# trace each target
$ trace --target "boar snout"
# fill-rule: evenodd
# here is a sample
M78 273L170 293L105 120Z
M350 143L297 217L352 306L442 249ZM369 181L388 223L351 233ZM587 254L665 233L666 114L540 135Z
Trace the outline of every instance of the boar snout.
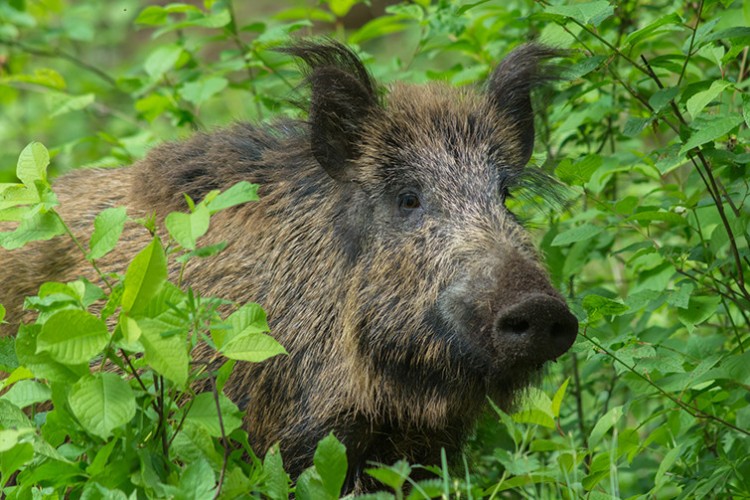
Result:
M572 346L578 331L578 321L571 313L565 303L555 297L541 293L530 293L514 304L500 311L496 317L492 334L492 344L501 356L511 353L516 354L519 358L541 363L555 359L563 354Z

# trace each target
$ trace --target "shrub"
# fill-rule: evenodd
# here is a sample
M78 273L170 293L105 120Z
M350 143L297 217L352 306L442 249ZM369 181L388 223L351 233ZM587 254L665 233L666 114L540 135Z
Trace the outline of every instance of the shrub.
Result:
M333 33L358 49L379 79L421 81L440 78L456 85L479 83L510 48L530 37L569 50L562 81L549 96L534 160L568 186L562 208L518 191L514 208L537 233L553 279L575 308L582 325L575 351L559 361L514 415L488 410L460 470L438 469L436 479L414 484L408 477L417 464L374 464L371 473L397 498L409 484L412 496L495 497L511 490L522 496L699 498L750 496L750 385L748 261L748 179L750 108L747 85L750 10L739 1L664 2L606 1L413 2L393 5L357 29L346 28L356 1L326 0L319 6L279 8L219 1L159 6L124 0L116 8L95 2L10 2L0 5L0 137L4 144L0 165L13 167L18 152L32 138L46 142L59 172L79 166L130 164L155 142L237 117L264 119L276 113L298 114L289 98L299 82L289 60L269 50L292 35ZM153 349L136 358L126 344L134 338L126 309L110 329L104 321L124 299L127 276L111 276L112 289L101 290L87 282L46 284L26 304L40 312L38 323L22 327L16 341L3 340L0 363L9 374L0 403L0 471L6 495L127 495L136 490L150 496L241 496L250 493L286 498L289 485L278 453L255 459L237 425L236 408L220 395L231 361L218 368L188 366L189 350L199 338L215 346L220 299L199 296L161 278L152 286L165 301L147 317L158 322L161 313L180 324L182 335L156 335ZM32 144L18 162L21 185L0 191L0 218L19 217L18 204L51 234L64 231L44 174L44 148ZM300 479L295 493L301 498L335 497L345 460L340 446L332 436L322 442L313 468ZM217 252L180 239L172 227L172 242L153 241L130 265ZM102 239L85 251L91 259L117 242L110 238L126 215L116 210L100 215ZM212 202L197 199L194 210L173 220L196 222ZM257 306L235 305L236 313L262 322ZM101 422L86 419L96 403L112 409ZM85 321L98 333L78 340L74 328ZM164 352L185 352L179 363L158 364ZM228 195L238 202L248 201L253 190L245 186ZM100 316L87 311L93 300L110 297ZM201 378L207 391L196 394L187 382ZM164 351L155 344L179 342L185 349ZM3 245L18 241L17 237L2 235ZM4 180L13 181L13 169L5 169Z

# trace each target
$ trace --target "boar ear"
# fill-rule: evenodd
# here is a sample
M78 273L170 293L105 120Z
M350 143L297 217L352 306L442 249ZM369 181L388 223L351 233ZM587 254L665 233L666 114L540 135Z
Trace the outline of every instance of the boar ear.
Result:
M308 79L311 89L311 97L309 113L311 150L317 160L330 176L339 181L347 181L354 178L350 162L360 156L359 145L361 139L363 126L368 117L378 108L376 85L359 59L350 49L335 41L329 40L323 43L302 42L294 46L282 49L282 51L299 57L306 63Z
M524 167L528 162L533 151L535 133L534 128L534 114L532 106L531 93L533 89L549 81L557 79L557 74L552 66L541 64L544 60L553 57L561 56L562 52L542 45L531 43L522 46L511 52L491 74L488 85L488 96L491 102L502 115L507 116L517 129L520 156L518 164Z

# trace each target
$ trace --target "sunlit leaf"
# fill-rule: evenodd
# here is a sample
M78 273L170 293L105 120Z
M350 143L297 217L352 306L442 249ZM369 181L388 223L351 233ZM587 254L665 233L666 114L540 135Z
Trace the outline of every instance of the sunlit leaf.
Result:
M72 387L68 398L68 402L74 414L88 432L105 439L111 435L113 430L129 422L135 415L136 406L134 394L128 383L114 373L103 372L90 375L81 379Z
M157 294L166 280L167 273L166 258L164 251L158 236L152 242L136 255L128 267L125 276L123 294L121 304L124 311L134 314L146 307L150 299Z
M45 322L37 340L37 351L47 351L54 360L67 364L78 364L87 362L100 353L110 340L106 324L100 319L85 311L79 310L63 310L56 313Z

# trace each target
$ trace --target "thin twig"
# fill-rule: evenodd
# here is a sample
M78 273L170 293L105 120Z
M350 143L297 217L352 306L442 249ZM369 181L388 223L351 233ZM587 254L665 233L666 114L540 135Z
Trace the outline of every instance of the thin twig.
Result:
M160 375L156 378L159 382L159 405L160 410L159 415L159 425L158 427L161 431L161 436L162 450L165 458L165 462L169 462L169 441L167 435L167 418L165 404L166 399L165 394L165 382L163 376Z
M230 451L229 444L225 432L217 387L216 382L216 376L211 376L212 385L212 389L216 406L219 424L224 450L222 466L214 499L217 499L220 495L227 467Z
M729 239L730 249L734 259L737 272L736 280L741 292L746 299L750 301L750 294L745 287L745 283L742 263L732 229L725 212L722 200L711 169L710 165L701 152L700 148L697 148L697 155L703 165L705 173L709 181L706 185L713 199L722 222ZM688 157L693 163L697 170L698 166L693 155L688 152Z
M576 404L576 408L579 431L580 431L584 449L589 449L588 438L588 432L586 431L582 399L582 386L580 378L577 356L575 352L571 354L573 367L574 383L575 388L574 393ZM584 466L586 472L588 475L591 461L590 454L588 453L584 459Z
M129 357L125 351L121 347L119 350L121 355L128 365L130 369L132 374L142 389L146 394L150 393L141 379L137 371L130 361ZM151 404L154 410L158 414L159 410L156 402L152 399Z
M226 3L230 16L230 22L227 29L233 41L239 50L244 61L248 76L248 85L254 100L258 119L263 119L263 112L261 104L257 97L257 89L255 83L255 75L253 70L250 65L250 61L248 54L253 51L242 40L239 35L233 3L231 0Z
M0 45L4 45L12 47L16 47L22 51L32 55L43 57L58 58L67 60L97 76L119 91L120 90L115 79L102 70L84 61L79 59L73 55L58 49L49 51L35 48L14 40L0 39Z
M680 85L685 75L687 66L691 57L694 46L695 39L697 32L698 27L700 23L703 6L703 0L701 0L698 9L696 21L695 25L692 30L691 40L689 46L685 60L681 69L680 75L678 79L677 86Z
M182 416L172 435L169 440L168 444L171 448L172 443L176 437L182 429L184 423L191 409L195 399L190 399L183 410Z

